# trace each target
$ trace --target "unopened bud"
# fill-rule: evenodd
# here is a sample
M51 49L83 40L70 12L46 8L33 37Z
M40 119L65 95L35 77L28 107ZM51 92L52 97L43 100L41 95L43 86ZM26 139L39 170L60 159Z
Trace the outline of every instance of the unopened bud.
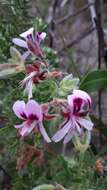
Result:
M71 74L67 76L60 82L59 89L59 95L61 96L65 96L72 92L74 89L78 89L79 79L77 78L73 78L73 75Z
M77 134L74 135L72 141L73 139L73 143L76 150L81 152L85 152L89 147L91 136L91 132L90 131L86 131L84 134L84 136L82 138Z

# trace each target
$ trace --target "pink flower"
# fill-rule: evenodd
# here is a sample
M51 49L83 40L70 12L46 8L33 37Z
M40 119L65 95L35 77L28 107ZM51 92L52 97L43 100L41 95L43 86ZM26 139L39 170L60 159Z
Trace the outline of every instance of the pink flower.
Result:
M89 95L85 92L80 90L74 90L72 95L69 95L68 98L68 105L65 113L63 113L67 119L67 120L62 126L61 124L61 129L54 135L52 139L54 142L58 142L64 138L64 144L68 143L71 139L74 134L76 133L81 134L83 131L82 127L88 130L92 130L93 124L89 118L88 116L87 118L90 109L91 99Z
M26 103L26 105L24 101L16 101L13 106L13 110L17 117L23 120L23 123L18 125L15 125L15 128L19 130L20 135L23 137L28 135L31 131L35 129L35 131L40 132L46 142L51 142L51 141L47 134L45 130L42 121L43 123L43 114L41 106L35 101L34 100L30 100Z
M40 50L40 45L41 41L45 39L46 35L46 33L44 32L37 32L35 33L37 34L33 35L34 28L30 28L29 30L21 34L20 33L20 37L24 38L24 40L19 38L13 38L13 40L12 40L14 44L26 49L28 50L23 54L23 59L25 59L31 54L38 56L43 56L42 53L41 48Z

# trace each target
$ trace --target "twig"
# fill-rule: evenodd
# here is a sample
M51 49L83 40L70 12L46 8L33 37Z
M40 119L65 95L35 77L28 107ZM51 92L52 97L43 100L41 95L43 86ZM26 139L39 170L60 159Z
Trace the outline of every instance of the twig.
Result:
M101 6L101 0L95 0L96 16L96 17L95 21L97 30L98 42L98 69L101 69L102 59L104 52L103 54L104 50L104 35L102 25L102 21ZM99 119L102 120L102 110L101 106L102 98L102 91L101 89L98 93L98 105ZM102 144L103 138L102 140L102 136L100 133L100 145Z
M12 178L10 176L4 168L0 165L0 170L2 170L6 176L9 176L7 177Z
M91 27L92 25L87 29L86 30L83 34L79 36L74 40L73 40L67 44L66 43L66 48L64 47L63 47L57 52L60 53L66 49L67 48L68 48L72 47L72 46L77 44L82 40L92 33L95 29L96 28Z
M56 25L61 24L67 20L71 18L75 17L87 10L91 5L94 5L91 3L87 5L82 8L78 11L74 13L75 14L70 13L64 17L55 21L54 19L54 22Z
M52 47L53 47L54 37L53 36L55 28L54 18L55 18L56 11L58 4L58 0L53 0L51 6L49 8L48 15L46 19L48 23L49 25L50 23L49 35L50 33L50 42L49 46Z
M62 1L60 7L61 5L61 8L65 6L67 4L68 0L64 0Z

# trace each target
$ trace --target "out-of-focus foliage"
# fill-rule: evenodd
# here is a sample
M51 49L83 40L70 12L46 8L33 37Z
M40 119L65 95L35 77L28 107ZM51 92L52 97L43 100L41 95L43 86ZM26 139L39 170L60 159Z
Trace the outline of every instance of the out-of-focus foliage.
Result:
M28 1L26 0L7 0L2 0L0 3L1 3L0 8L0 62L5 61L7 61L7 59L9 56L9 50L11 43L11 41L13 37L18 35L23 29L24 28L28 27L29 23L30 25L31 20L28 16L27 10L28 8Z
M36 30L41 31L47 31L47 24L44 23L41 18L32 18L29 14L29 0L1 0L0 3L0 63L8 60L6 59L9 58L9 49L12 44L12 38L17 36L28 28L32 25L33 25Z
M46 59L49 60L50 67L59 67L60 66L59 63L58 55L56 51L48 47L43 47L43 50L46 55Z
M42 186L42 190L44 186L40 184L49 184L48 187L56 187L56 184L62 184L66 188L70 190L107 190L107 175L101 174L103 173L98 174L95 169L95 163L99 156L93 154L91 149L85 153L85 155L78 153L73 150L73 156L72 156L68 146L69 157L53 154L53 147L48 148L43 150L44 152L45 163L40 167L33 163L34 158L29 162L28 166L20 171L16 170L16 164L18 156L18 152L20 152L20 147L23 147L23 145L28 144L32 145L41 149L41 145L39 143L39 135L36 136L36 145L35 142L35 137L28 140L23 140L20 142L16 131L13 126L16 121L16 117L13 114L12 109L12 105L15 101L20 99L27 100L27 96L23 92L20 86L19 82L22 81L25 75L24 73L20 72L8 78L3 79L1 76L0 85L0 142L0 163L10 177L10 189L13 190L22 190L29 190L41 188ZM10 46L12 45L11 41L13 37L17 37L21 33L33 25L37 31L47 31L47 24L42 21L41 18L32 18L27 10L29 9L29 0L1 0L0 15L0 63L9 63L13 60L9 60L10 56ZM78 88L79 79L75 78L72 81L72 75L67 76L61 81L59 86L57 86L58 80L47 80L37 86L33 90L37 101L42 103L48 101L54 97L60 94L61 97L65 97L72 91L74 87ZM81 80L80 88L87 91L94 91L107 87L107 71L95 71L90 73ZM43 50L46 55L46 59L49 59L50 68L59 67L59 60L56 52L50 48L44 47ZM103 127L99 130L107 137L105 126L93 116L93 121L98 128ZM78 149L82 147L83 142L78 147L78 139L74 146ZM74 3L79 5L78 6L82 5L83 1L79 1ZM53 120L53 125L55 126L57 122ZM1 185L1 180L0 183L0 188L2 188ZM43 6L42 9L46 9ZM86 143L89 145L89 142ZM58 145L60 148L62 147Z

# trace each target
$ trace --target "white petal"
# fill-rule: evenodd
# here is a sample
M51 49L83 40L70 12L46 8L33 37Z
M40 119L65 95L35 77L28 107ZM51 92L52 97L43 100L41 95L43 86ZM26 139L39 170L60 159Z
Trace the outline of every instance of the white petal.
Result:
M74 107L74 102L73 102L75 98L75 96L73 95L68 95L68 102L71 112L72 113L73 113Z
M36 127L37 123L34 121L28 128L27 135Z
M75 119L79 122L78 123L86 129L88 130L92 130L93 126L93 125L92 121L87 119L81 118L80 118Z
M14 44L24 48L28 48L27 45L26 41L23 40L18 38L13 38L12 41Z
M29 128L25 126L22 126L24 127L20 130L20 134L22 137L26 135L27 133L28 135L28 132Z
M41 121L42 121L43 117L42 109L40 105L34 100L29 100L26 105L26 110L28 118L31 116L29 115L33 115L37 116L38 120Z
M13 110L17 117L23 119L25 119L24 114L26 116L25 102L23 101L16 101L13 106Z
M74 95L79 98L86 100L85 101L89 100L91 104L91 99L89 95L87 95L89 94L84 91L80 90L73 90L73 95Z
M22 56L23 60L25 60L30 54L29 50L28 52L27 50Z
M51 142L51 140L47 134L47 133L44 128L42 123L39 124L39 129L45 141L49 143Z
M66 136L65 136L64 140L64 144L66 144L70 141L74 134L75 133L74 130L70 129Z
M64 124L66 125L57 132L55 134L52 138L52 139L54 142L58 142L63 139L63 138L68 132L71 127L71 122L67 122L67 124Z
M13 126L17 129L19 129L23 127L23 124L21 124Z
M45 39L46 35L45 31L44 33L43 31L40 35L40 39L43 40Z
M75 125L77 130L80 135L82 131L82 130L77 122L75 120Z
M26 39L26 38L28 35L33 33L34 28L33 27L31 28L25 32L19 35L21 36L21 37Z
M30 99L33 97L32 93L33 83L32 79L30 80L29 80L26 86L26 89L28 93L28 99Z

